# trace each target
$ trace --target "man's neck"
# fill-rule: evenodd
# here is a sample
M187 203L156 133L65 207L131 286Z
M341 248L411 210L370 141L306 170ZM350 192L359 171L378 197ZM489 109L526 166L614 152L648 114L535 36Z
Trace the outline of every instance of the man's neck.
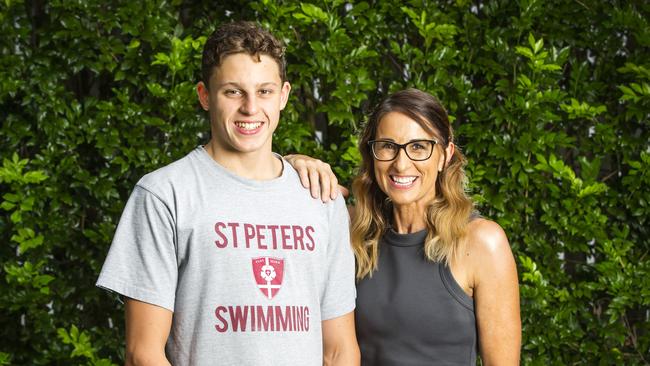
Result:
M247 153L226 150L219 147L211 141L205 147L206 152L220 165L231 172L243 178L255 180L270 180L278 177L282 174L283 164L281 160L272 152L270 148L258 151Z

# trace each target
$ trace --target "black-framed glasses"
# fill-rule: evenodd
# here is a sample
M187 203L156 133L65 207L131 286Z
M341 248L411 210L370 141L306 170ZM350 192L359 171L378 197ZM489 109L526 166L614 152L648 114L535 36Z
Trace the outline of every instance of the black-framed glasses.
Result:
M434 147L439 142L433 139L422 139L420 140L413 140L403 144L399 144L389 140L371 140L367 142L370 147L374 158L379 161L389 161L393 160L398 156L400 149L404 150L408 158L414 161L423 161L428 159L431 157Z

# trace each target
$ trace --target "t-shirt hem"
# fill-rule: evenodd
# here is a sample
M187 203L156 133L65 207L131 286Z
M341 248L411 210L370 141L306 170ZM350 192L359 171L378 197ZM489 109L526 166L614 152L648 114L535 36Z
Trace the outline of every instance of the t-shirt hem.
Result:
M356 304L355 300L354 302L349 303L345 306L337 308L336 310L328 311L322 311L321 316L321 320L323 321L333 319L347 314L355 310Z
M96 284L97 287L108 291L116 293L124 297L129 298L150 304L161 307L174 312L174 304L165 299L149 290L144 289L127 284L118 280L109 280L101 277Z

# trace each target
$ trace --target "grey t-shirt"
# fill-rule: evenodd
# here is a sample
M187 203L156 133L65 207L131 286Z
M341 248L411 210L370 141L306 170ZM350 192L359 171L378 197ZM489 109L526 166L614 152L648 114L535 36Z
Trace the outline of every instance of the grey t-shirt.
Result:
M348 215L342 198L327 204L310 197L309 192L301 186L296 171L285 161L282 176L268 181L255 181L242 178L228 171L215 162L201 146L183 158L146 176L138 182L124 210L112 244L96 285L129 297L174 311L171 332L166 345L166 354L172 365L322 365L321 321L347 314L355 308L354 261L349 241Z

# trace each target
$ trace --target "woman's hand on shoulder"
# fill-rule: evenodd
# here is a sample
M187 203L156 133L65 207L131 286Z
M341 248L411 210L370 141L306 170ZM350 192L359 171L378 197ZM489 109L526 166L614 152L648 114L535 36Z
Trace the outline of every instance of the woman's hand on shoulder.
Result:
M340 189L345 198L348 194L347 188L338 185L338 180L329 164L317 159L305 155L295 154L283 156L293 167L298 172L302 185L309 190L313 198L321 198L324 203L337 198Z
M479 336L481 357L484 365L519 365L521 338L521 327L518 276L515 261L506 235L502 228L495 222L483 219L477 219L469 223L468 234L470 261L474 291L475 306Z

